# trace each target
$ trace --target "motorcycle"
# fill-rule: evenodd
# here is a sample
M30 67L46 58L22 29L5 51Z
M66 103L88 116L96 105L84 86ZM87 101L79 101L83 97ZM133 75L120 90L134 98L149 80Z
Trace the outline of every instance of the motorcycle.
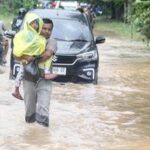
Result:
M0 65L3 65L3 58L2 60L3 56L2 58L3 51L3 47L1 39L0 41Z

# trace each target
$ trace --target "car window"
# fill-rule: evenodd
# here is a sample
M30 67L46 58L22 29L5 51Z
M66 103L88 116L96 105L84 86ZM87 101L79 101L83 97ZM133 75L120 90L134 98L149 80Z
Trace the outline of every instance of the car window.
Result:
M56 39L70 41L74 40L83 41L91 41L92 39L91 31L88 25L89 24L84 23L83 21L81 22L76 20L60 19L53 19L54 25L53 34L52 32L52 37Z

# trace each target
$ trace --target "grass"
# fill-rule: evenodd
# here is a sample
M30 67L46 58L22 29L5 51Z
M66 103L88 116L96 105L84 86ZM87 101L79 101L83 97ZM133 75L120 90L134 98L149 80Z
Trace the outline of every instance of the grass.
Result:
M137 40L141 40L141 36L140 33L137 33L135 28L133 27L129 24L125 24L125 23L113 20L107 19L103 17L98 17L97 16L95 25L94 29L94 33L96 34L99 33L97 34L102 34L106 36L108 36L115 37L113 36L120 38L132 39Z

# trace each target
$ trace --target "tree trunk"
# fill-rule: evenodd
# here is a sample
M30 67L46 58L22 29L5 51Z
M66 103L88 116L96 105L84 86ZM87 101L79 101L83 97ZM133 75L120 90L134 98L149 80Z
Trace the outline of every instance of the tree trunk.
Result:
M128 13L128 0L124 1L124 22L127 23Z
M129 17L131 14L131 10L132 6L131 8L132 4L132 0L125 0L124 5L124 22L127 23L129 22Z
M111 19L116 19L116 14L115 5L113 1L111 4Z
M122 20L123 20L124 9L123 4L115 5L115 4L113 1L111 4L111 19Z

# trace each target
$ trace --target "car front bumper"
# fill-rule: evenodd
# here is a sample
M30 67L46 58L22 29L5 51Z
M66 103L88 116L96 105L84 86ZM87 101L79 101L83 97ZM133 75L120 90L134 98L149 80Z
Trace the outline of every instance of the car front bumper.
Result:
M95 74L96 70L97 72L98 66L97 64L99 64L95 61L91 61L93 62L77 62L77 63L73 65L69 65L65 64L66 65L60 64L55 64L54 62L53 66L53 70L54 72L52 73L55 73L59 75L59 76L63 76L65 77L69 76L81 78L82 79L91 81L94 80Z

